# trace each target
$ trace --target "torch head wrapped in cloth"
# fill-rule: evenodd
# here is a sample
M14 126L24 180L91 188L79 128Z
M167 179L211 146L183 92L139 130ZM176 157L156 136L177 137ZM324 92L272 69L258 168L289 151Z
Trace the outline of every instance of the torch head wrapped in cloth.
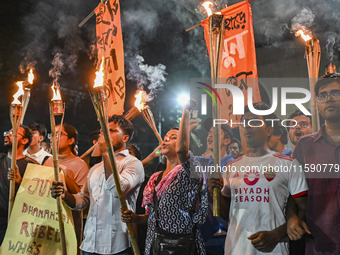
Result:
M64 112L64 106L61 97L59 85L57 85L53 84L51 88L53 92L53 99L52 97L51 102L53 110L53 115L62 115Z

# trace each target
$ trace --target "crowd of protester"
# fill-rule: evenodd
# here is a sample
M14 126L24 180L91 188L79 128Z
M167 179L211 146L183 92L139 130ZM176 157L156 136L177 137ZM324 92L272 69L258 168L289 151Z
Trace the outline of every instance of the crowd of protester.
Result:
M95 147L86 163L77 153L78 132L71 124L63 124L56 127L60 168L66 180L52 183L51 194L54 198L61 196L63 200L72 210L79 254L89 255L100 254L133 254L126 223L132 222L136 227L136 234L142 254L308 254L340 254L340 175L339 171L340 153L340 77L333 74L319 79L315 87L316 100L318 104L318 112L324 121L318 132L312 133L312 120L299 109L291 113L289 128L282 126L278 120L273 127L267 120L281 118L274 114L261 116L253 113L246 107L242 120L261 119L265 125L260 126L240 125L239 135L235 135L228 125L221 125L221 135L219 139L219 164L227 169L216 176L204 171L197 173L197 169L207 169L214 166L214 126L209 130L206 141L206 151L200 156L190 151L190 132L200 124L197 120L190 120L190 113L197 103L193 100L184 106L180 126L172 128L165 134L163 143L143 159L140 149L144 146L129 143L133 136L134 130L132 123L121 116L113 116L108 120L108 124L123 193L129 209L122 212L113 177L107 148L101 131L94 131L90 137ZM0 245L4 238L8 222L9 181L14 180L17 192L28 163L54 166L45 126L37 123L32 123L27 126L23 125L18 128L17 167L14 172L10 167L13 137L12 130L4 132L4 145L9 153L0 155ZM143 167L159 157L163 157L153 175L146 177ZM216 188L219 199L220 216L213 216L213 207ZM268 106L262 102L254 105L257 110L269 110ZM87 217L83 215L83 209L88 209Z

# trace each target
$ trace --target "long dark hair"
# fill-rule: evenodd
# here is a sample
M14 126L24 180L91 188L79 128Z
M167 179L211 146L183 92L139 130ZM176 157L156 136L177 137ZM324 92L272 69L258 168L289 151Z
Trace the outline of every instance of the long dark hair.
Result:
M71 149L73 154L76 155L77 155L76 147L78 142L78 133L75 127L69 124L65 123L62 126L67 134L67 135L69 139L74 138L74 141L72 145L71 143Z

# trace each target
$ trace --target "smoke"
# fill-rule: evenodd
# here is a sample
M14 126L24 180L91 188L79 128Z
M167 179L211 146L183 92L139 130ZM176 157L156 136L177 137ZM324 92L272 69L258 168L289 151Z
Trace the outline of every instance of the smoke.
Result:
M294 33L301 29L303 30L311 28L314 22L315 18L315 16L311 10L307 8L303 8L300 13L292 19L292 30Z
M127 70L129 77L137 77L143 75L143 71L138 67L136 56L143 56L145 65L156 67L160 65L165 66L168 73L180 72L192 68L195 74L204 76L209 73L209 61L202 27L198 27L188 32L184 30L206 19L206 14L201 5L203 1L191 0L171 0L167 1L149 0L146 5L137 0L121 0L122 26L124 42L125 60L127 68L134 67L133 71ZM57 53L62 54L59 58L65 66L62 72L74 72L80 52L85 52L92 58L95 54L94 47L90 47L95 41L95 26L92 19L82 28L78 28L78 24L97 6L98 1L91 0L87 1L75 0L70 1L62 0L30 0L32 9L23 20L25 35L27 42L22 52L24 59L20 70L24 70L35 61L46 65L51 63ZM258 47L279 47L282 42L292 41L291 45L295 48L295 36L291 33L291 29L296 29L300 26L305 26L319 39L323 52L327 48L330 59L338 60L340 51L340 16L337 11L340 7L340 1L300 0L257 0L251 3L252 7L255 42ZM240 0L215 0L215 11L239 2ZM292 48L286 47L287 54L292 54ZM139 75L133 74L136 70L140 72ZM72 56L69 60L66 56ZM55 69L53 65L51 70Z
M54 57L51 63L52 67L49 71L49 76L53 78L53 83L55 84L59 84L59 79L62 74L65 74L71 71L71 72L75 72L76 64L78 57L76 54L66 55L62 53L60 49L56 49L55 52Z
M24 37L27 41L26 46L22 49L21 53L23 60L20 66L20 70L25 70L29 66L35 65L38 63L45 65L52 62L52 67L49 73L52 78L57 82L62 73L75 72L76 63L80 52L84 52L90 54L89 48L89 44L95 42L95 33L94 26L87 26L83 29L79 29L78 25L81 21L96 5L90 7L90 4L80 0L64 1L66 0L45 0L35 1L31 0L32 10L23 18L22 22L25 33Z
M144 63L144 58L139 55L130 58L128 62L129 66L129 71L126 78L137 81L137 89L144 90L148 92L147 96L145 98L146 102L153 100L154 96L164 87L164 83L166 80L165 76L167 75L166 71L166 66L162 64L159 64L155 66L152 66Z
M326 47L328 54L329 59L331 63L333 63L334 57L334 47L336 40L337 35L334 33L330 32L329 34L328 32Z

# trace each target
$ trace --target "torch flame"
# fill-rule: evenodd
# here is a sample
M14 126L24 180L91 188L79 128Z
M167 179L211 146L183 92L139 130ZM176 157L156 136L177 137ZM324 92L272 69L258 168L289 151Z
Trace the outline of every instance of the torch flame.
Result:
M30 69L29 73L28 74L28 78L27 79L28 81L32 86L34 78L33 69Z
M135 95L136 101L135 100L135 105L138 109L140 111L144 109L145 107L145 103L143 99L143 95L144 91L140 90L142 91L140 91Z
M51 87L51 88L53 92L53 99L52 97L51 101L61 101L61 96L59 86L55 86L54 83Z
M202 5L205 9L208 15L209 18L212 14L212 11L209 6L214 4L210 1L207 1L202 4Z
M104 62L102 59L101 65L99 71L96 72L96 77L94 83L94 87L92 88L101 87L103 86L104 78L104 71L103 73L104 65L103 67Z
M24 95L23 84L23 82L22 81L19 81L15 83L18 85L18 90L13 96L14 99L13 100L12 105L20 104L19 105L22 103L19 101L19 97L23 95Z
M305 31L302 30L300 30L296 32L295 35L297 36L301 35L301 36L304 40L306 42L312 39L312 37L308 34L303 32Z

